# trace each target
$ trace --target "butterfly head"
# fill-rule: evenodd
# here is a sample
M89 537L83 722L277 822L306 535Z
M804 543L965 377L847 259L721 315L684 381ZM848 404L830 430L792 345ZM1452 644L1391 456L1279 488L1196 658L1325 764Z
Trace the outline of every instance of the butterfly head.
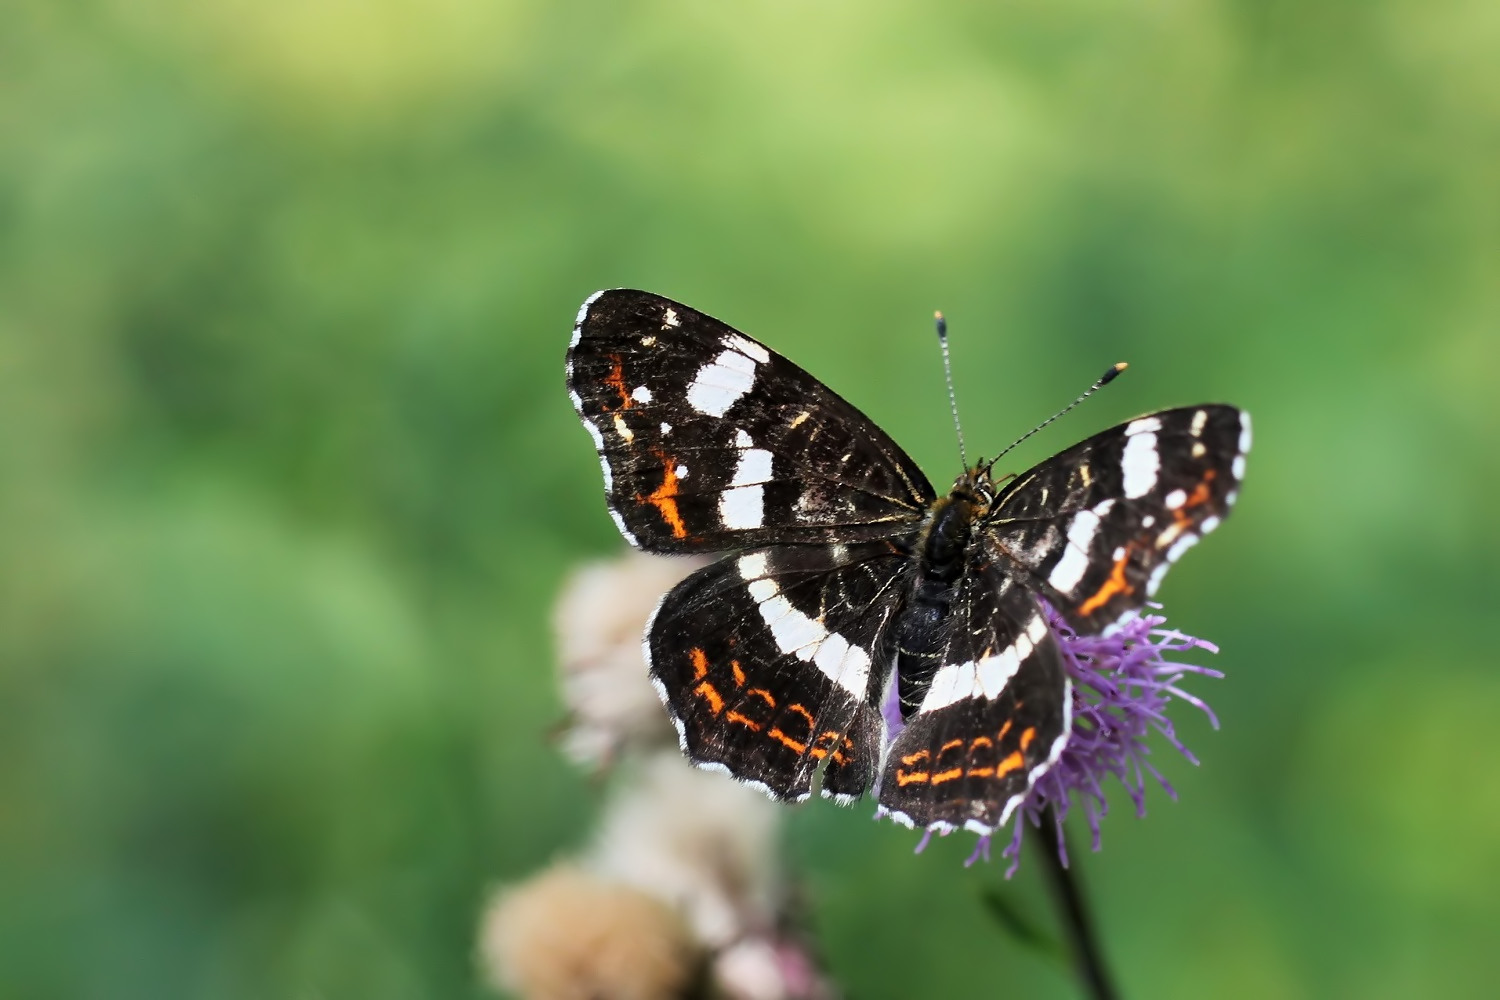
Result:
M956 478L949 496L951 500L965 502L975 508L981 513L989 507L996 495L996 486L990 474L989 466L985 462L981 461Z

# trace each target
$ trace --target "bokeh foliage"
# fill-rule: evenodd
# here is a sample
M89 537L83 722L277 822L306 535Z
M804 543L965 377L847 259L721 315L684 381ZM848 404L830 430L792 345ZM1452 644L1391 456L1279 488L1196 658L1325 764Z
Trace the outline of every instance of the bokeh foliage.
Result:
M1142 409L1222 397L1253 411L1258 439L1237 516L1162 591L1175 624L1221 642L1226 682L1197 685L1221 712L1221 733L1182 713L1203 767L1163 760L1183 798L1137 823L1122 803L1084 867L1121 980L1139 997L1488 996L1500 923L1500 676L1486 630L1495 622L1500 350L1500 16L1487 0L1009 0L999 3L509 3L490 0L10 0L0 38L0 985L13 997L449 997L477 995L470 944L481 893L583 839L599 790L562 763L546 736L559 715L545 624L551 594L569 566L620 547L600 500L597 467L561 387L561 357L577 303L598 286L635 285L675 296L741 326L822 376L891 430L941 483L957 471L929 312L949 314L970 447L994 451L1123 357L1130 375L1016 456L1023 464ZM856 996L1071 995L1067 977L985 916L998 868L962 869L960 837L913 858L906 833L822 802L794 812L788 842L833 972ZM1046 905L1027 871L1014 891Z

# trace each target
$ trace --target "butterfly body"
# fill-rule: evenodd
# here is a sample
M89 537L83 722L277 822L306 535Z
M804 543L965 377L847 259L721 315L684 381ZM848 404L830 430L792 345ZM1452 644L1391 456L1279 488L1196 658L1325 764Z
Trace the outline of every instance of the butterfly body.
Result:
M1223 519L1235 499L1249 442L1248 418L1234 407L1212 404L1161 411L1102 432L1000 486L982 464L967 471L940 497L905 453L873 422L801 368L715 319L652 293L615 289L592 296L580 310L567 362L569 392L602 460L608 508L627 541L650 552L728 552L664 596L642 640L650 675L693 763L729 773L783 800L805 799L820 778L820 793L845 803L875 787L882 807L899 822L941 831L965 827L985 834L1004 824L1037 779L1056 762L1071 730L1071 690L1047 606L1083 635L1107 630L1139 611L1178 556ZM881 712L894 688L901 724Z
M944 629L958 595L958 586L967 567L976 523L982 518L993 495L991 484L978 466L959 479L950 495L934 501L914 542L906 604L894 627L899 703L903 720L915 712L941 663L944 646Z

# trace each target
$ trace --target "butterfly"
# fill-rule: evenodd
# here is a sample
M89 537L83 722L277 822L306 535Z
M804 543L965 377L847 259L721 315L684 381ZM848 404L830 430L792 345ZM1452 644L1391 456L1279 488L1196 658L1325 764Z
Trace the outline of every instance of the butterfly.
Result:
M1208 404L1156 411L1096 434L1019 475L997 483L984 463L965 469L941 496L903 450L868 417L797 365L716 319L654 293L616 288L591 295L579 310L565 366L569 395L600 456L608 510L626 541L650 553L728 553L664 595L642 638L649 675L679 734L682 751L697 766L726 772L780 800L804 801L814 788L845 805L873 789L882 808L899 822L945 833L962 827L986 835L1003 826L1037 781L1058 759L1071 733L1072 689L1046 605L1079 634L1105 633L1140 613L1175 560L1225 518L1237 498L1251 437L1249 415L1230 405ZM888 726L881 710L897 702L902 726Z

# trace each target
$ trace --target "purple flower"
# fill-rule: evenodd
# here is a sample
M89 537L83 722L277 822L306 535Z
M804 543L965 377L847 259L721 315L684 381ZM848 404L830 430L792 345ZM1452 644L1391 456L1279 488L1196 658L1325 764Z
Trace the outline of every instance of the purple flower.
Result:
M1110 775L1120 780L1140 817L1144 815L1148 778L1175 800L1175 790L1151 762L1148 738L1154 733L1195 765L1199 762L1179 740L1165 710L1175 697L1204 712L1216 729L1219 721L1207 704L1178 685L1189 674L1221 678L1221 671L1175 661L1174 657L1194 648L1218 652L1214 644L1165 627L1165 616L1147 613L1123 625L1110 636L1077 635L1053 609L1043 606L1061 646L1066 669L1073 683L1073 718L1071 735L1057 763L1036 784L1014 814L1014 833L1002 856L1012 859L1006 877L1017 871L1026 822L1039 829L1050 807L1058 850L1067 865L1062 823L1073 808L1081 808L1092 833L1093 850L1101 846L1100 820L1109 812L1104 786ZM991 836L981 837L966 865L989 856ZM893 703L885 709L892 739L900 727L899 711ZM915 849L920 852L931 838L928 830Z

